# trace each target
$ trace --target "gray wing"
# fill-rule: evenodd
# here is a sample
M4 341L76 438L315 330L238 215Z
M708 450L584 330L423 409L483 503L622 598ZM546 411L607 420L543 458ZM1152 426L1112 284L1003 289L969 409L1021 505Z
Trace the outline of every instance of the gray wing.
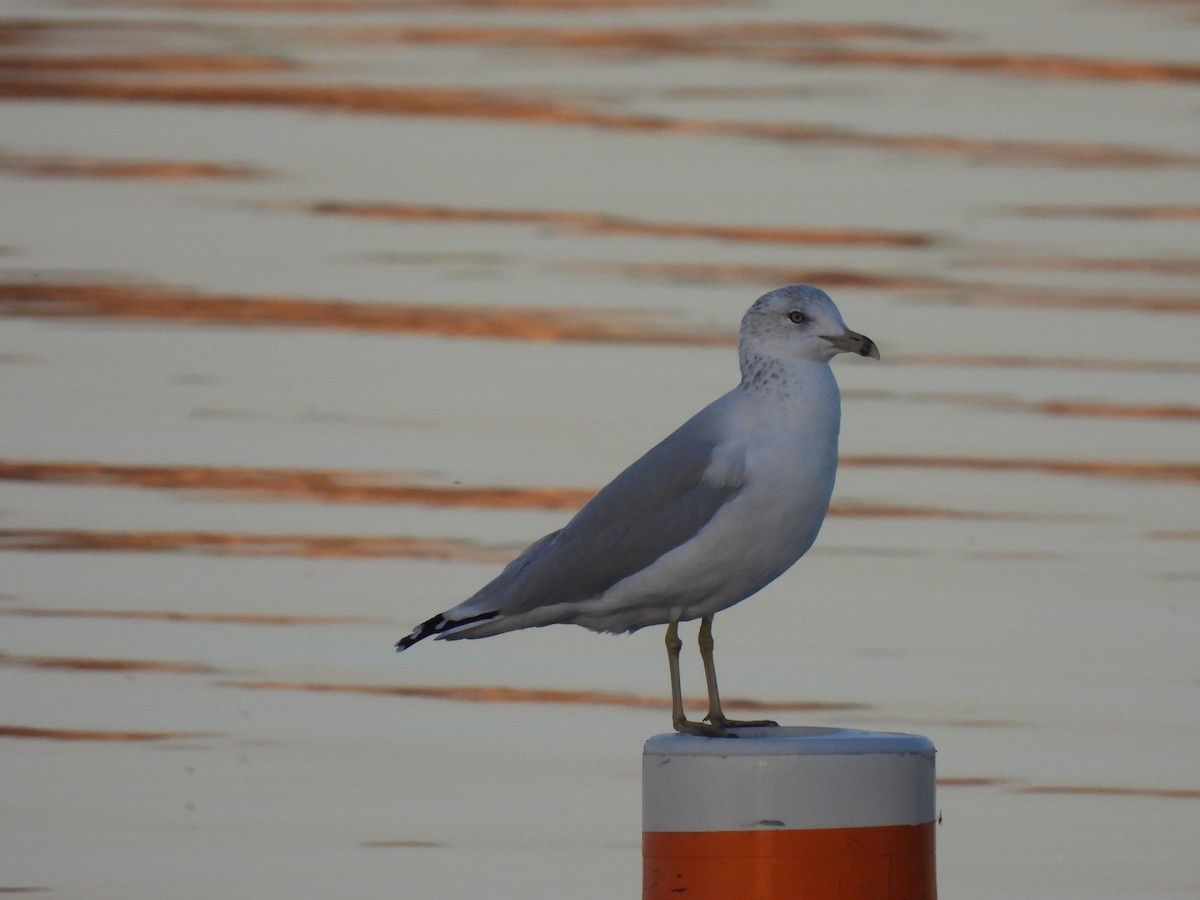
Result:
M692 539L741 488L741 478L705 480L719 437L716 412L711 405L646 453L594 496L563 529L540 538L504 569L500 576L446 615L455 619L459 613L498 612L502 617L548 605L582 601L597 596L625 578L644 569L666 553Z

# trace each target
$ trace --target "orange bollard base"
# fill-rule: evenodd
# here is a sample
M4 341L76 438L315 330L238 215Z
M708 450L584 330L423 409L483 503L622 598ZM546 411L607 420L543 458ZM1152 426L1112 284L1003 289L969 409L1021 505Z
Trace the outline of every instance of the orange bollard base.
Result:
M799 898L806 900L933 900L936 880L934 824L926 823L920 825L772 831L754 831L647 833L643 834L643 900L729 900L748 897Z
M643 750L643 900L936 900L935 841L935 747L926 737L830 727L742 727L736 739L673 734L650 737Z

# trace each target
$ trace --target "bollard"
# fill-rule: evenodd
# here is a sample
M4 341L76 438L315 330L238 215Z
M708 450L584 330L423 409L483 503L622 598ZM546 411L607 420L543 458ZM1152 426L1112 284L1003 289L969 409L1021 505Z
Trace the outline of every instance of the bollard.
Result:
M643 900L836 900L933 900L936 896L934 820L934 747L927 738L912 735L810 727L740 728L736 739L664 733L646 741L643 756Z

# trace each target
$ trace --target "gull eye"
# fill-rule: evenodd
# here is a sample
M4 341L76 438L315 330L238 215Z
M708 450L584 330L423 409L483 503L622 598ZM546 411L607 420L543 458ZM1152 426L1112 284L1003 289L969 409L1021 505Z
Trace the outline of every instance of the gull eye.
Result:
M808 321L808 317L802 312L798 310L789 311L787 318L793 323L798 325L803 324Z

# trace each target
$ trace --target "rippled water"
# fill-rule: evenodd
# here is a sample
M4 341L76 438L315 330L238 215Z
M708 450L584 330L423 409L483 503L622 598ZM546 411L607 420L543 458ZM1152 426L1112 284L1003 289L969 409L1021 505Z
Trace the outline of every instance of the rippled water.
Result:
M12 0L0 5L0 732L1 891L92 898L352 895L358 897L634 897L640 883L640 748L669 722L660 630L612 639L565 627L391 654L391 643L418 621L471 593L523 544L551 529L636 455L735 380L735 324L758 293L800 279L829 289L851 326L878 341L882 362L842 358L843 466L831 516L814 551L790 573L716 622L728 708L762 709L787 722L922 732L939 746L939 878L944 897L1195 897L1200 714L1199 494L1200 159L1196 9L1189 3L877 4L821 13L782 2L139 0L82 4Z

